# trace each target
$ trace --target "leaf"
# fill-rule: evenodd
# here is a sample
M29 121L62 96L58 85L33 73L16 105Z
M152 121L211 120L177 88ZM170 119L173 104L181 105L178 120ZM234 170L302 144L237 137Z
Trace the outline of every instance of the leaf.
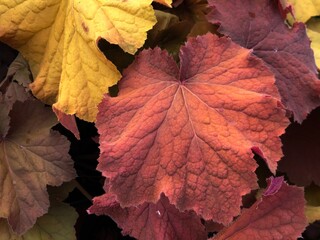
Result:
M27 67L25 62L19 54L9 66L8 69L7 74L2 82L0 82L0 139L4 138L7 134L9 127L10 120L8 116L10 111L12 108L13 104L17 101L23 102L29 98L31 98L31 94L27 93L28 89L25 87L30 80L30 72L26 69Z
M289 15L287 17L290 23L293 24L295 21L307 23L307 34L311 41L311 47L314 51L316 64L319 70L320 68L320 20L316 18L311 18L314 16L320 15L320 0L308 0L304 1L288 0L283 0L283 5L287 7L293 7L293 14ZM294 20L292 16L292 15L294 16Z
M24 102L26 100L33 97L29 92L28 86L31 82L31 74L29 70L27 62L23 58L20 53L17 56L8 68L7 74L5 78L0 85L0 91L3 95L3 99L4 103L8 105L10 111L15 102L18 101ZM8 111L7 114L3 114L3 116L7 116L9 113Z
M31 229L21 236L18 235L11 230L8 224L5 219L0 219L0 238L7 240L71 240L76 239L75 235L75 231L73 227L75 223L78 216L75 210L71 207L66 204L62 203L55 203L49 210L47 214L38 219L36 223Z
M29 100L23 103L17 102L14 104L9 116L10 120L10 129L6 135L0 134L0 192L0 217L7 218L10 225L17 234L22 234L33 226L37 218L47 212L49 205L48 195L46 189L46 185L59 186L65 181L69 181L75 177L75 171L73 168L73 162L68 154L69 144L67 140L56 132L49 131L51 127L57 124L56 118L50 109L35 101Z
M1 139L5 137L6 136L9 129L10 119L8 116L12 108L14 103L17 101L23 102L27 100L29 98L31 98L31 94L27 93L25 88L19 85L15 82L7 81L5 85L1 86L0 87L0 142L1 144Z
M209 13L210 9L209 10L208 5L207 0L185 0L186 5L188 5L188 10L189 8L192 13L192 17L194 22L194 25L191 30L188 36L193 37L198 35L202 35L208 33L206 32L211 32L216 33L217 28L210 23L205 16Z
M298 0L285 0L284 2L286 6L293 6L293 11L294 17L297 21L306 23L311 17L315 16L320 15L320 0L306 0L302 1Z
M307 217L308 220L308 224L309 222L310 224L318 220L320 220L320 206L311 206L307 205L306 208L306 213L305 213Z
M147 42L151 36L151 38L156 38L159 33L160 33L171 27L179 22L179 17L173 14L166 12L158 10L155 10L155 15L157 19L157 22L152 29L148 34L148 37ZM166 36L169 37L171 36Z
M132 1L134 0L124 1L112 0L106 1L88 0L90 1L35 0L18 1L4 0L0 4L0 40L19 50L28 61L35 79L31 86L32 91L35 96L48 104L54 104L55 108L69 115L76 114L79 118L89 121L94 121L96 117L98 104L110 86L114 85L120 79L120 74L116 68L99 50L97 46L98 39L103 38L113 44L118 44L124 50L132 54L144 43L147 31L154 25L155 19L150 0Z
M172 5L173 7L177 7L182 3L183 3L184 0L174 0Z
M180 21L177 15L161 11L156 10L155 12L157 20L157 22L153 28L153 29L148 32L148 37L145 43L144 48L151 48L160 47L161 49L165 49L172 55L176 58L178 58L180 46L185 42L188 34L189 34L190 30L194 24L190 21L184 20Z
M302 188L287 185L284 181L282 177L278 178L274 178L268 179L269 185L265 192L269 191L270 184L274 181L278 181L280 179L282 182L279 189L272 194L263 194L261 199L256 202L253 206L248 209L244 209L243 212L237 220L230 226L221 231L217 236L211 239L218 240L222 240L226 239L231 240L259 239L263 240L278 239L297 239L301 234L307 225L306 218L304 214L304 193Z
M141 240L147 240L151 239L156 240L164 240L162 239L171 240L175 239L196 240L207 239L205 230L198 216L193 212L179 212L174 205L170 204L168 198L162 194L161 198L156 204L150 203L145 203L136 207L121 208L114 195L107 193L99 197L94 198L94 203L87 212L99 215L110 215L114 221L117 222L118 226L123 229L123 235L129 235Z
M208 6L207 0L184 0L182 4L178 1L177 4L182 6L180 6L176 10L178 17L189 24L185 27L188 28L188 37L194 37L199 35L203 35L209 32L216 33L216 26L208 22L206 16L210 10ZM190 25L191 22L191 27Z
M318 69L320 69L320 21L318 18L314 18L307 22L307 34L311 41L311 47L313 50L315 55L315 59Z
M75 231L74 226L76 222L78 216L75 210L67 204L61 202L55 199L51 199L50 208L48 213L38 219L35 225L31 229L21 236L18 235L13 232L5 219L0 219L0 239L9 240L71 240L76 239ZM58 189L60 190L54 190L54 194L57 194L57 191L64 191L65 187L64 185ZM58 195L63 196L63 193ZM50 197L52 197L51 192L50 193Z
M224 225L214 222L210 220L209 221L205 221L204 225L205 225L206 230L208 233L212 233L221 231L224 227Z
M320 108L316 108L301 125L294 123L287 128L286 133L282 137L284 157L279 163L279 171L286 173L291 182L299 186L308 186L313 182L319 186L320 186L320 178L319 174L320 164L320 151L319 147L320 135Z
M236 42L242 46L253 50L253 54L261 58L266 63L276 76L276 84L281 95L282 101L287 108L293 112L294 118L297 122L301 123L310 111L320 105L320 83L317 78L317 69L314 60L314 56L310 46L310 42L306 34L304 23L296 23L291 29L286 26L279 12L278 8L277 1L261 0L256 1L250 0L238 0L228 1L208 0L212 10L209 16L209 20L213 23L219 23L221 25L218 31L229 36Z
M9 66L6 78L11 77L12 79L12 81L16 81L18 83L22 86L26 88L28 88L28 87L31 82L31 73L29 69L28 64L21 54L19 53L13 62Z
M273 76L260 60L252 56L249 51L233 43L228 39L208 34L201 37L191 38L180 51L180 71L170 55L158 48L153 50L145 50L136 58L135 62L124 71L124 76L120 82L118 98L112 98L106 95L99 107L99 112L96 124L100 135L100 153L98 169L111 181L110 193L115 194L122 207L129 207L148 202L157 202L162 192L180 211L193 210L206 219L212 219L220 223L229 223L240 211L241 197L257 186L254 172L256 165L252 158L251 147L265 158L273 172L276 168L276 161L282 156L279 136L283 133L288 121L279 102Z
M169 7L171 7L172 1L173 0L154 0L154 1Z
M66 114L63 112L59 110L54 107L53 106L53 111L56 115L58 119L59 122L75 136L79 141L80 139L80 133L78 129L74 115L70 115Z
M309 223L312 223L318 220L320 220L320 188L316 186L313 185L305 189L305 197L307 201L305 212L307 218Z
M311 18L314 16L320 15L320 0L308 0L304 1L288 0L281 0L285 3L282 4L287 7L293 8L293 13L288 15L287 18L292 25L295 21L307 23L307 34L311 41L311 47L314 51L316 64L319 70L320 68L320 20L316 18Z
M3 101L9 106L9 109L11 109L14 103L17 101L23 102L27 100L32 98L32 96L28 90L30 90L22 86L15 82L10 81L10 83L9 81L6 89L5 89L3 97ZM6 116L8 115L7 113ZM1 92L1 88L0 90Z

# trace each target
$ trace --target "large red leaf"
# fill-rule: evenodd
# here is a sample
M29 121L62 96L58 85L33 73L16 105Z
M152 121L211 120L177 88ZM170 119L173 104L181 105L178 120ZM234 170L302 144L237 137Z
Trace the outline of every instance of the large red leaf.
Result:
M320 82L317 78L317 69L315 63L313 52L310 47L310 41L307 36L305 27L303 23L295 24L291 29L286 26L280 14L276 0L232 0L228 1L216 0L208 0L209 4L213 7L212 11L208 17L211 22L221 24L219 31L229 36L240 45L249 49L253 49L253 53L265 61L276 76L276 84L280 93L283 102L287 108L293 112L295 120L301 123L306 117L311 110L320 105Z
M193 210L207 219L212 219L221 223L229 223L240 211L241 197L257 186L254 171L257 165L252 158L251 148L264 157L272 170L276 170L276 161L282 157L280 136L288 123L278 98L273 76L259 58L251 56L251 52L233 43L228 39L208 34L201 37L191 38L180 51L180 71L174 61L166 52L159 49L143 51L129 68L124 71L120 86L119 96L115 98L105 96L99 107L97 126L100 135L100 146L101 152L98 168L111 182L110 192L115 195L123 207L135 206L146 202L157 202L162 192L168 197L171 203L177 206L180 211Z
M7 218L14 231L20 235L32 227L38 217L47 212L49 205L48 194L46 190L46 185L57 186L75 177L75 171L73 168L73 162L68 154L69 146L68 141L57 133L50 131L51 127L58 123L50 108L45 108L43 104L30 100L23 102L15 102L9 115L3 116L0 110L0 119L9 119L10 125L9 131L1 125L0 140L0 217Z
M294 240L299 237L307 225L307 220L304 214L304 208L305 202L303 189L295 186L289 186L284 182L282 177L273 179L272 178L268 180L269 185L259 200L253 205L249 209L245 209L238 219L229 227L223 230L215 237L211 240L249 240L256 239L263 240L290 239Z
M137 207L121 208L119 203L116 201L115 196L107 193L99 197L94 198L94 205L89 210L90 213L94 213L98 215L110 215L116 223L123 229L123 235L130 235L140 240L164 240L162 239L171 240L177 239L190 240L202 240L207 239L206 235L207 235L199 217L193 212L185 212L183 213L176 209L174 205L170 204L168 199L162 194L161 198L156 204L150 203L145 203Z
M286 173L290 181L299 186L308 186L313 182L319 186L320 186L320 144L320 107L312 112L304 122L300 125L296 123L291 124L287 129L285 134L282 137L284 155L283 159L279 163L279 170Z

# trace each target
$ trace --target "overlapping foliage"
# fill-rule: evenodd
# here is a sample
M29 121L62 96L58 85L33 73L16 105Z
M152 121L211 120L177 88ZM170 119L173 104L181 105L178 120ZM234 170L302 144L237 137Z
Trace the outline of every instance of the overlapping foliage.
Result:
M8 68L5 78L0 81L0 239L76 239L74 226L77 216L74 209L63 201L75 186L91 201L91 196L75 179L77 170L81 178L83 173L75 160L75 166L69 154L70 142L51 128L59 122L73 133L76 138L68 137L74 143L82 140L85 132L77 127L78 118L95 123L99 136L98 141L100 150L97 167L104 178L99 177L95 183L99 189L86 213L77 208L81 220L86 214L109 215L122 229L122 233L140 239L267 239L297 239L308 225L320 219L317 132L318 109L308 114L320 105L320 85L316 63L319 53L318 1L306 1L302 7L298 1L258 0L160 0L126 1L0 0L0 40L21 52ZM270 175L279 176L267 179L261 168ZM118 82L117 86L107 89Z

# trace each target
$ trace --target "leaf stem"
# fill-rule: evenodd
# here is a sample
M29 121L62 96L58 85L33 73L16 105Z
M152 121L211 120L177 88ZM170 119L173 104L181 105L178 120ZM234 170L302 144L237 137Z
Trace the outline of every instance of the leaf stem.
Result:
M3 85L8 81L9 77L7 76L1 81L0 82L0 89L2 86Z
M76 188L90 201L92 202L92 198L93 198L81 185L77 180L73 180Z

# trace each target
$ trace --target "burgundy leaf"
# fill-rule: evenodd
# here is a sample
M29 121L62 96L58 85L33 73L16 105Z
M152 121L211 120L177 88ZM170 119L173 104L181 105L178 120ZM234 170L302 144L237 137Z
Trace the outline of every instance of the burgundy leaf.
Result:
M206 233L204 227L201 222L199 217L193 212L179 212L174 205L170 204L168 198L162 194L161 198L156 204L150 203L145 203L136 207L122 208L113 195L107 193L99 197L94 198L94 205L89 209L89 213L94 213L98 215L108 215L112 217L123 230L123 235L130 235L140 240L175 240L179 239L184 240L202 240L206 239Z
M305 200L304 199L304 193L303 189L295 186L290 186L283 182L283 177L278 178L270 178L268 181L269 185L260 199L253 205L249 209L245 209L236 221L230 226L221 231L217 236L212 239L217 240L250 240L254 239L265 240L278 240L286 239L294 240L299 237L307 225L307 220L304 211ZM273 194L266 194L266 192L270 192L274 185L279 185L281 182L281 186L278 191Z
M218 30L222 33L231 37L233 41L248 49L252 49L253 54L263 59L276 76L276 84L279 90L283 103L289 110L293 112L295 120L301 123L306 117L310 111L320 105L320 82L317 78L317 69L315 63L313 51L310 47L310 41L306 34L306 29L303 23L294 24L291 29L285 24L278 7L278 1L270 0L232 0L228 1L216 0L209 0L212 10L208 17L212 23L217 23L221 25Z

